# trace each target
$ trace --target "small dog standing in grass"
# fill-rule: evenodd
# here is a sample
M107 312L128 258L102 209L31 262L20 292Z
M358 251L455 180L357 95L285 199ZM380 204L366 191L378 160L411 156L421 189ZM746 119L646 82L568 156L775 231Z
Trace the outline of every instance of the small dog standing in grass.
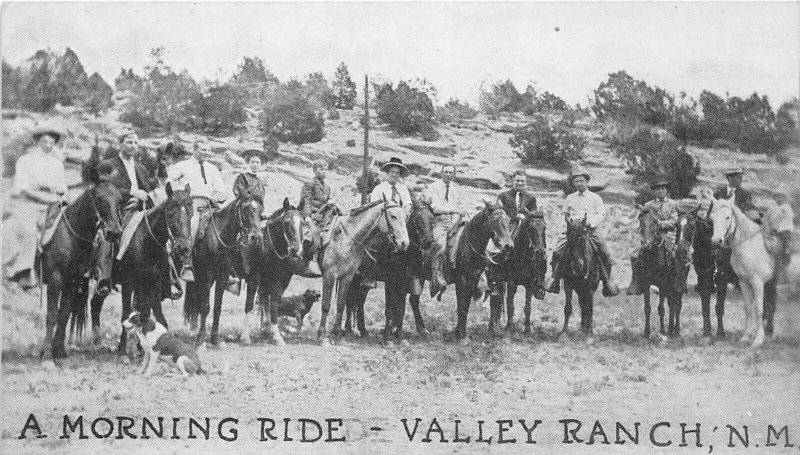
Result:
M321 296L319 291L308 289L302 295L289 296L282 298L278 310L279 316L295 317L297 321L297 332L301 331L304 317L308 314L316 301L320 300Z
M134 310L123 323L123 327L130 332L135 332L144 352L144 357L138 373L147 376L151 376L160 356L164 360L173 362L184 377L188 377L189 373L200 374L204 372L196 350L172 334L168 332L166 328L151 317L149 320L143 320L141 313Z

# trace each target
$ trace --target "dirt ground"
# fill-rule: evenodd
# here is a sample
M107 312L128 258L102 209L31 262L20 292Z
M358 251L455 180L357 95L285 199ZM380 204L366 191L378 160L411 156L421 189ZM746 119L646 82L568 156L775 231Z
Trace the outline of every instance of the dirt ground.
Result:
M641 298L600 298L596 303L594 344L577 337L559 342L558 333L563 316L563 296L547 295L545 302L535 301L535 335L518 334L491 340L485 332L489 309L478 302L472 306L469 325L471 341L463 346L443 341L442 334L454 326L454 294L450 289L440 303L423 298L422 312L433 336L426 342L415 335L413 321L407 314L410 346L387 349L380 345L377 334L383 323L383 291L379 287L367 297L369 340L351 339L326 349L313 342L320 308L316 304L301 334L287 334L288 345L280 348L261 338L250 347L237 343L243 306L233 295L226 294L222 324L226 347L200 352L209 374L182 379L164 366L150 379L134 374L139 362L113 354L118 333L119 297L109 298L103 321L103 341L99 347L79 343L62 367L44 369L35 358L6 353L2 363L3 387L2 453L344 453L537 453L710 453L797 453L800 418L800 305L782 300L776 315L776 339L757 351L737 344L744 318L740 296L734 292L725 312L729 338L702 346L699 298L692 293L685 301L681 343L642 339L643 316ZM325 419L343 419L334 437L346 437L345 442L326 442L302 443L296 425L299 418L317 419L327 431ZM161 440L118 439L118 415L134 418L133 435L142 436L142 418L165 417L165 434ZM272 418L280 424L274 434L282 438L283 418L290 418L289 435L294 441L260 441L260 418ZM84 417L87 440L61 439L63 416ZM729 434L726 424L750 427L750 448L727 447ZM615 421L630 430L641 421L640 444L616 444ZM91 432L91 422L102 415L114 421L114 434L108 439L96 439ZM767 425L789 426L790 449L781 438L778 445L766 448ZM584 426L576 433L583 443L565 444L562 419L579 419ZM194 427L198 439L188 439L189 418L211 420L208 440ZM180 303L165 302L168 319L179 333L186 334L181 322ZM17 440L31 412L48 438L35 439L36 432L30 429L25 440ZM531 435L537 444L527 444L519 419L543 421ZM514 420L504 439L516 438L516 443L498 444L498 420ZM681 422L691 430L701 423L700 448L693 433L687 434L687 447L681 447ZM318 282L296 278L287 294L318 286ZM230 428L238 429L237 440L229 443L220 437L218 424L228 416L239 420L223 424L221 435L231 437ZM431 443L421 442L436 417L447 443L434 431ZM655 428L655 441L672 443L659 449L648 439L652 426L661 421L671 424ZM411 443L402 422L405 417L412 431L415 418L422 419ZM470 443L454 443L454 420L460 420L460 438L471 437ZM593 445L586 444L597 420L610 444L597 432ZM478 420L484 420L483 439L493 438L491 444L478 441ZM170 439L171 420L180 416L176 429L180 439ZM95 429L102 435L109 428L101 421ZM573 316L571 327L576 332L579 321ZM518 324L522 296L517 296ZM15 298L7 288L5 298Z

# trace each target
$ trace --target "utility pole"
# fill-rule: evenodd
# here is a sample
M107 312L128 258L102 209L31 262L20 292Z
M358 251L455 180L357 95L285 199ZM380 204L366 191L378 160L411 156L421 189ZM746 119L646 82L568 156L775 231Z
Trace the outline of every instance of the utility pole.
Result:
M368 188L367 190L369 167L369 115L369 85L368 76L365 74L364 93L364 117L363 121L364 133L364 146L363 163L362 186L361 205L368 203Z

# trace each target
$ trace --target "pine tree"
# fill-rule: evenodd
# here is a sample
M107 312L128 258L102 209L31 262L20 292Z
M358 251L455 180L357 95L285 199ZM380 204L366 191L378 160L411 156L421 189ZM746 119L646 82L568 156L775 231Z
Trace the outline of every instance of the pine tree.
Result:
M356 84L351 80L348 69L344 62L342 62L337 69L333 83L334 101L335 108L349 110L353 108L357 95L356 88Z
M95 72L88 78L81 96L81 104L87 108L91 114L98 114L103 110L110 108L113 104L112 98L113 94L113 90L98 73Z
M19 107L20 97L20 92L22 88L22 81L19 69L13 67L4 60L2 62L2 106L5 107L12 108Z

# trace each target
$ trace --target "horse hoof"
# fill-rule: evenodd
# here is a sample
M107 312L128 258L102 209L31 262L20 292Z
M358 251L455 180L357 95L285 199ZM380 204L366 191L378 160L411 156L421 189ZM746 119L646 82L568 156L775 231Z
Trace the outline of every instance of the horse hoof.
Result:
M320 347L330 347L331 345L330 341L328 337L324 337L319 340Z
M470 341L469 338L465 336L458 341L458 345L461 346L468 346Z
M559 334L558 341L562 343L566 343L570 341L570 337L567 331L563 331L560 335Z
M595 344L595 340L590 334L585 340L585 344L590 346Z
M275 338L275 345L279 347L287 346L286 345L285 341L282 336L281 338L280 336Z
M227 346L225 342L223 341L219 341L216 345L216 347L220 350L225 350Z
M404 339L399 342L399 346L404 347L409 347L410 345L410 343L406 340Z
M704 336L704 337L700 339L699 344L701 346L711 346L713 343L713 341L711 337L709 336Z
M395 346L394 342L390 340L388 340L384 342L383 346L387 349L393 349Z
M55 361L49 359L47 360L42 361L41 365L44 370L49 371L55 370L56 368Z
M530 327L526 327L523 332L524 335L526 336L530 336L532 333L532 329L531 331Z
M247 335L243 335L240 340L240 344L243 345L248 346L252 344L252 340L248 333Z
M423 340L427 340L430 339L430 333L427 329L423 329L418 333L419 337Z
M344 337L337 339L336 344L339 346L345 346L349 345L349 341Z
M764 343L765 340L763 336L757 336L753 341L751 345L752 348L757 348L761 347Z
M664 334L659 334L659 338L658 339L660 343L663 343L668 341L669 340L667 336Z

